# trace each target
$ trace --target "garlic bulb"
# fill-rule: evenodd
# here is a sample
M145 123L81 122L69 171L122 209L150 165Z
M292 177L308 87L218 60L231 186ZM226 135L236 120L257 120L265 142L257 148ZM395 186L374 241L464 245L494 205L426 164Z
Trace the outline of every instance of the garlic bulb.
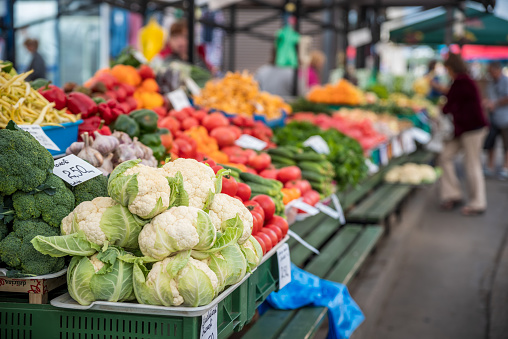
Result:
M115 152L116 162L114 163L118 164L129 160L137 159L136 153L133 144L120 144L116 151Z
M93 143L93 148L97 150L104 156L106 156L111 153L118 147L120 143L118 139L116 137L112 136L108 136L102 135L97 131L94 132L95 140Z
M153 157L150 158L152 159L144 159L139 163L141 164L152 167L156 168L158 164L157 160Z
M113 153L110 153L104 160L102 166L98 169L102 171L105 176L106 176L112 172L113 170L113 162L112 164Z
M84 142L73 142L66 150L66 155L70 155L71 154L77 155L80 153L84 146Z
M91 139L88 133L89 132L86 132L81 136L84 141L84 146L77 156L82 159L88 162L95 167L101 167L103 163L104 159L101 153L95 149L91 147Z
M120 144L131 144L132 142L132 140L129 135L123 132L117 131L116 131L111 135L113 136L118 140Z

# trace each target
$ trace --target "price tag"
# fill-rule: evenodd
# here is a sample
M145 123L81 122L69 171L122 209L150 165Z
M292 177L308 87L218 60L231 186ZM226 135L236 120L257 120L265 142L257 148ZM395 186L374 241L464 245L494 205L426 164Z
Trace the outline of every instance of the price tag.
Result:
M133 50L132 53L133 57L141 63L143 64L147 64L148 62L148 61L144 55L141 52L137 50Z
M381 145L379 149L380 155L380 161L383 166L386 166L388 163L389 162L387 150L387 145Z
M403 154L403 150L400 142L398 138L399 137L396 137L392 139L392 153L393 157L399 157Z
M41 126L37 125L18 125L18 127L28 132L44 147L49 150L60 151L60 148L46 135Z
M409 130L405 131L404 131L401 136L402 137L403 149L406 154L409 154L414 152L415 150L416 152L416 146L414 141L412 132Z
M346 222L343 210L340 202L338 198L334 193L331 197L332 199L333 205L334 203L335 208L339 214L339 218L341 225L344 225Z
M413 139L422 144L426 144L431 141L431 137L430 133L426 132L419 128L414 127L409 131L411 131L413 138Z
M289 247L288 243L284 243L277 251L277 255L279 271L279 289L281 289L289 283L291 282L291 267Z
M239 146L239 147L251 149L259 151L263 150L267 145L267 143L266 142L254 137L247 134L243 134L235 141L235 145Z
M335 219L339 219L339 213L335 210L328 206L321 203L317 203L315 207L316 207L322 212L331 217Z
M255 103L256 113L258 113L262 114L264 111L264 106L258 103Z
M370 159L365 159L365 163L368 168L368 170L369 174L373 174L378 172L379 171L379 167L373 163L372 162Z
M217 322L218 305L216 305L206 313L202 315L202 321L200 333L200 339L218 339Z
M311 147L313 149L318 153L323 154L329 154L330 152L329 147L325 140L320 136L318 134L307 139L303 144L305 146Z
M167 94L168 98L172 105L174 109L178 111L184 109L182 108L190 107L191 105L187 96L183 90L179 89L174 91Z
M306 203L299 199L292 201L291 203L291 207L299 209L311 215L312 216L317 215L319 212L320 211L316 208Z
M201 94L201 89L192 78L188 77L184 80L187 87L192 94L197 96Z
M99 175L103 175L101 171L82 159L74 155L68 155L68 156L55 160L54 165L53 173L69 184L75 186L79 184L89 180Z

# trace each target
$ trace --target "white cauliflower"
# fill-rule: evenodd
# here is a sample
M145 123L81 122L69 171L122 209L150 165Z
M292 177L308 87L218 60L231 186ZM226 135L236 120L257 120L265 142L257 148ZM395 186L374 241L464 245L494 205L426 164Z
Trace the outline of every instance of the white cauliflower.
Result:
M97 258L97 254L92 255L94 256L89 257L89 259L92 264L94 268L95 273L96 273L101 270L104 266L105 265L102 261Z
M396 167L392 169L385 175L385 181L392 183L398 182L400 178L400 168L398 167Z
M214 172L211 167L192 159L186 159L180 158L166 164L159 170L165 177L175 177L179 171L182 175L184 180L183 185L184 189L187 193L189 198L189 206L202 209L204 206L210 191L215 192L215 183L216 177Z
M213 224L218 231L223 231L223 223L228 220L234 218L238 215L243 224L243 231L242 235L238 241L239 244L243 244L248 239L252 232L253 222L253 217L249 210L244 206L242 202L237 199L222 193L218 193L210 206L209 214Z
M212 246L216 236L215 230L208 215L205 212L194 207L181 206L174 207L158 215L148 224L143 229L140 233L138 238L140 249L145 256L149 256L159 260L163 259L175 252L196 248L207 249Z
M108 239L106 235L103 231L100 226L103 213L109 208L118 204L114 200L108 197L99 197L89 201L83 202L76 207L75 210L62 220L61 229L62 236L75 233L80 230L83 231L88 241L102 246Z
M433 182L435 181L437 177L435 169L431 166L425 164L420 166L420 171L422 178L423 181L428 182Z
M170 257L155 263L151 270L148 274L146 281L147 286L154 288L157 283L158 276L161 274L166 274L165 269L170 262L174 261L175 257ZM173 298L168 304L168 300L161 301L161 304L169 306L177 306L181 305L184 301L183 297L179 294L177 283L174 279L171 279L169 283L170 290Z

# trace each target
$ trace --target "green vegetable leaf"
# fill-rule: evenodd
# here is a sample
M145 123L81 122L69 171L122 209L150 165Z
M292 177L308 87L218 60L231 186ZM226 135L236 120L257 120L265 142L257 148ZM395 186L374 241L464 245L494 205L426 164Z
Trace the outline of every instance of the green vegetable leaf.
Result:
M167 177L168 182L171 189L170 206L172 207L185 206L189 206L189 200L188 193L185 191L183 183L184 181L183 177L180 171L178 171L174 178L170 177Z
M213 299L216 293L211 282L209 277L204 272L198 268L191 262L188 264L186 274L180 276L178 280L178 289L184 300L184 305L194 307L196 307L209 304Z
M31 242L36 250L43 254L52 256L53 257L62 257L67 255L78 256L88 256L93 254L101 249L99 245L92 243L86 239L86 237L82 231L68 235L47 237L41 236L37 236L32 239Z
M67 281L67 285L69 293L73 299L77 301L81 305L89 305L96 299L89 286L90 281L95 274L95 271L93 265L87 257L75 256L72 259L68 268Z
M217 237L217 239L213 245L214 246L206 251L212 253L220 251L230 245L236 243L243 233L243 223L240 218L238 214L235 217L225 221L222 226L223 231L221 235Z
M137 196L138 192L138 188L137 173L135 174L126 176L118 177L114 180L109 179L108 188L108 193L112 199L113 199L123 206L127 206L131 204Z
M99 226L111 243L111 244L129 249L134 249L138 248L138 237L142 227L149 221L138 217L130 212L126 206L116 205L106 209L101 218Z
M37 193L42 192L46 193L48 195L52 196L56 194L57 188L48 184L44 183L40 185L33 190L27 193L32 195Z
M209 215L202 210L198 210L197 215L197 221L196 226L197 232L199 236L199 240L198 244L193 248L200 251L207 250L213 246L217 236L216 233L217 233L215 227L212 222Z
M191 254L191 250L186 250L188 251L184 251L177 253L173 260L168 263L165 268L166 271L170 276L172 280L178 273L181 270L186 266L189 261L190 256Z

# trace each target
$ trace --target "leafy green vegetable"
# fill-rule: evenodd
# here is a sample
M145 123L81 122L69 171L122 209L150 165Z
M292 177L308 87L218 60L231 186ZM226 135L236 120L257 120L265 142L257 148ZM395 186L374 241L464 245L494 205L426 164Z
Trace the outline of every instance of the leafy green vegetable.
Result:
M333 113L333 110L329 108L329 106L325 104L315 103L308 100L302 97L299 97L295 102L291 103L292 111L295 112L311 112L316 114L323 113L330 115Z

